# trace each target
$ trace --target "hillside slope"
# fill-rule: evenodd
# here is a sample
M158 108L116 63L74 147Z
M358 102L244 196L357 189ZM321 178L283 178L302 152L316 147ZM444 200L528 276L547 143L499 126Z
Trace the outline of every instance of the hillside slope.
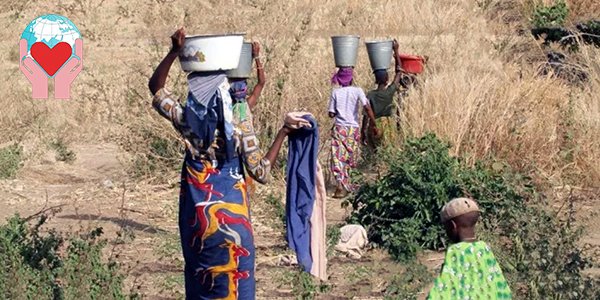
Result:
M176 232L177 167L179 160L177 136L151 108L147 82L152 71L170 46L169 36L180 26L185 26L188 33L247 32L246 39L261 41L268 83L256 109L255 120L264 145L281 122L284 112L304 108L316 115L321 125L322 140L326 146L331 121L325 115L330 90L329 79L334 69L330 35L357 34L363 39L397 38L402 52L429 56L427 71L420 79L420 87L403 100L403 133L418 135L430 130L453 143L453 154L464 156L470 163L482 158L495 158L507 161L516 168L548 181L551 186L573 185L584 190L597 189L600 175L600 50L582 47L582 62L590 75L590 82L583 87L571 87L559 79L537 76L538 65L522 58L527 55L544 59L544 54L529 36L504 31L473 1L435 0L373 0L359 1L325 0L321 1L231 0L218 1L148 0L131 1L89 0L34 1L0 0L2 4L0 38L0 80L5 92L0 101L0 146L19 142L24 148L24 167L13 181L2 181L1 212L31 214L48 205L65 205L54 224L67 228L83 220L109 227L109 234L115 234L126 224L138 235L133 243L122 245L123 261L133 268L128 285L138 286L153 299L171 299L181 287ZM57 13L68 17L78 26L84 37L84 70L72 86L72 100L31 100L29 84L19 70L17 41L29 20L46 13ZM259 296L266 299L294 296L284 279L291 274L289 269L271 266L270 262L285 252L285 245L271 205L283 197L282 180L276 180L274 185L257 189L254 210L257 231ZM381 271L392 264L386 256L376 253L364 259L358 271L349 261L337 261L332 296L344 297L349 289L357 296L380 296L386 282L398 269ZM361 46L355 82L366 90L373 85L365 48ZM57 141L75 151L78 160L72 166L49 158L54 155L50 144ZM181 94L185 93L185 77L176 63L168 83ZM330 201L328 220L339 223L345 215L338 202ZM104 152L98 158L101 162L95 164L95 152ZM322 150L323 163L328 153Z

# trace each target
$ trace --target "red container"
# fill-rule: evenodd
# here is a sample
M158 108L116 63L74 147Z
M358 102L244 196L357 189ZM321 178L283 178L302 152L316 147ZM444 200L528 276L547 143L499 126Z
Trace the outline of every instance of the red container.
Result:
M423 72L425 59L423 58L424 57L405 54L400 54L400 57L403 70L407 73L415 74L419 74Z

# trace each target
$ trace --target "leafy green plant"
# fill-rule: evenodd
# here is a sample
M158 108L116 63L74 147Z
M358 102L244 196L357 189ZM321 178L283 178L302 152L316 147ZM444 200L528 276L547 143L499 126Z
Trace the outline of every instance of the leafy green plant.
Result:
M181 144L175 139L170 139L169 137L161 136L159 132L156 132L149 128L141 128L142 135L147 146L143 150L137 154L132 165L134 174L139 177L147 176L153 174L176 170L181 167L182 151Z
M349 283L353 285L358 284L362 282L367 281L374 276L373 271L370 267L361 265L357 265L354 269L350 270L347 274L347 279Z
M398 260L411 260L420 249L439 249L446 246L445 232L440 224L439 212L444 204L451 198L463 196L471 196L476 198L485 212L488 227L495 226L512 211L508 209L515 203L521 203L526 199L511 184L512 180L509 173L499 173L487 168L483 163L469 168L458 159L449 155L449 144L441 141L432 133L419 138L410 138L405 141L403 151L387 151L383 156L383 160L388 169L387 173L376 181L362 186L355 197L347 202L354 207L349 222L362 224L367 227L371 241L389 250L390 254ZM531 191L527 184L517 187L526 194Z
M310 274L299 269L293 274L292 288L293 292L296 296L296 299L303 300L313 299L320 293L324 293L328 292L332 287L328 285L323 283L318 283L316 279Z
M598 280L584 275L583 270L590 266L590 260L584 257L578 243L582 233L581 228L575 226L569 221L560 220L556 215L535 206L519 207L519 213L505 225L517 230L506 231L500 239L494 232L483 232L487 242L491 244L500 261L514 294L523 299L600 299L600 286Z
M283 231L285 231L286 221L285 208L282 202L280 201L281 195L277 194L269 193L265 199L265 200L270 210L269 214L274 216L276 220L280 221L283 226Z
M537 5L534 10L532 16L531 21L534 27L538 28L545 27L559 27L563 26L566 20L569 13L569 10L565 0L556 0L553 5L548 6L541 4Z
M600 288L597 281L585 276L583 271L589 264L578 246L581 230L573 224L572 212L565 221L555 213L546 210L547 204L543 195L539 193L529 177L513 172L508 166L498 162L486 163L480 162L471 167L458 158L451 157L448 152L449 146L431 134L419 138L410 138L405 141L402 151L388 152L384 159L389 171L376 181L363 186L355 198L348 201L354 209L349 221L359 223L367 227L371 241L387 249L393 257L414 264L415 254L423 248L435 250L446 246L446 235L440 224L439 212L443 204L453 197L466 196L475 198L483 211L478 230L480 238L490 243L501 264L516 298L523 299L598 299ZM410 299L416 294L406 283L397 281L389 287L389 296L395 299ZM409 267L404 279L411 277L416 267Z
M416 261L413 261L406 265L406 271L400 275L394 276L390 283L386 288L385 293L385 299L396 299L401 300L412 299L416 299L430 281L432 277L426 266Z
M340 238L341 234L340 229L342 224L328 224L326 229L327 251L327 256L330 257L334 254L334 249L338 242Z
M0 226L0 262L3 266L0 270L0 295L5 299L127 299L122 289L123 277L119 270L119 265L110 258L107 262L103 257L102 252L108 242L99 238L102 233L102 229L98 228L88 233L80 235L65 236L53 230L48 230L44 232L41 228L47 219L43 215L35 225L31 226L22 218L15 216L8 220L7 224Z
M19 144L14 144L1 148L0 149L0 179L10 179L15 177L17 172L22 165L22 148Z

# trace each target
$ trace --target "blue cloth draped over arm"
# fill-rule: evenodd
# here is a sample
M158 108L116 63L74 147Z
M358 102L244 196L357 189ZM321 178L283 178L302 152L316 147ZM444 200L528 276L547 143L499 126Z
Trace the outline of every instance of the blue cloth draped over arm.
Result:
M315 119L310 116L303 116L311 123L312 128L303 128L293 131L288 138L289 146L287 172L287 188L286 205L287 227L287 240L290 248L296 252L298 262L306 272L310 272L313 261L311 256L310 247L311 236L310 235L310 219L312 214L316 191L315 187L319 137L318 125Z

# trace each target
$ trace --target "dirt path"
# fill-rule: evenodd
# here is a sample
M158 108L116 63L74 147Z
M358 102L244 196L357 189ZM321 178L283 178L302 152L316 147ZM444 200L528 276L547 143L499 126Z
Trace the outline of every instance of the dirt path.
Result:
M113 241L119 261L123 263L129 276L127 284L130 289L141 283L141 290L150 295L159 295L161 285L157 283L164 274L179 272L180 268L172 262L165 263L159 259L162 253L159 247L165 247L165 240L176 232L176 223L168 222L169 210L175 203L177 192L172 188L165 186L152 186L135 182L125 172L127 155L119 150L118 146L110 144L100 145L88 145L82 144L73 146L70 150L74 152L76 157L72 164L55 161L53 150L46 153L40 164L34 165L27 164L19 171L17 179L0 181L0 195L3 200L0 206L0 216L2 220L16 213L22 216L30 216L41 212L54 213L47 225L60 231L77 232L102 226L106 238Z
M112 144L97 145L91 144L80 144L69 147L77 157L71 164L56 161L54 152L50 149L38 163L26 163L19 172L16 179L0 181L0 216L2 220L16 213L22 216L29 216L43 212L55 212L47 225L60 231L79 232L100 226L104 229L105 237L112 241L118 260L127 274L126 287L127 291L138 291L148 299L181 299L183 290L182 263L176 222L178 189L176 172L172 173L175 181L161 185L152 185L134 180L125 173L128 155ZM299 286L297 267L279 263L281 258L291 254L285 241L281 216L285 194L279 187L283 182L276 181L272 186L258 187L253 198L253 224L256 233L257 263L257 298L262 299L296 299L296 293L317 291L322 288L325 295L318 299L350 299L355 296L364 299L380 299L389 279L400 272L400 267L394 263L383 253L376 251L370 252L359 261L338 257L330 257L330 267L331 281L322 286ZM328 223L333 224L342 222L347 214L338 201L329 200L327 207Z

